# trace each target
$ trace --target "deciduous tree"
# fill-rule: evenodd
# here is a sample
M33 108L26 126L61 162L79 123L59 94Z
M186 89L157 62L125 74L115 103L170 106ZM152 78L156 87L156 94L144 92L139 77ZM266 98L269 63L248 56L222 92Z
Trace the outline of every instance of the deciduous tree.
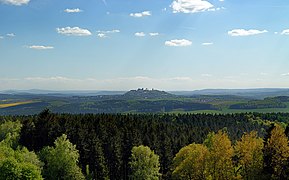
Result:
M207 169L206 165L207 161L207 158L209 154L207 147L201 144L196 144L194 143L189 145L182 148L176 155L173 161L174 171L173 169L173 174L174 178L178 179L191 180L195 180L206 179L206 173Z
M242 136L241 140L236 142L235 148L235 152L238 160L237 164L240 171L240 173L244 179L260 179L261 173L263 169L263 147L264 147L263 143L263 139L258 137L256 131L253 131L249 133L246 133Z
M210 133L209 138L206 142L208 146L210 154L209 153L208 167L208 171L210 175L210 179L211 178L215 180L229 180L233 178L234 176L233 165L232 161L233 153L234 151L227 133L220 130L217 134L211 134Z
M269 133L264 149L265 170L267 172L271 173L271 177L274 179L288 179L288 177L285 173L286 167L288 164L289 153L289 149L288 140L285 134L285 130L279 125L275 124L273 128Z
M154 153L149 147L141 145L142 146L134 147L132 149L132 155L129 164L131 168L132 171L131 178L135 180L155 180L159 179L160 175L159 171L160 169L159 156Z
M55 143L55 147L47 147L42 150L40 154L41 158L45 163L44 170L44 175L45 179L51 179L51 180L55 179L74 180L78 180L85 179L83 174L82 174L81 170L78 166L79 153L78 152L75 145L74 145L68 140L66 135L64 133L63 135L56 139L54 145Z
M22 126L19 121L14 122L10 121L6 121L0 125L0 180L15 179L39 180L43 179L41 175L42 164L34 152L29 152L26 148L18 146L19 134Z

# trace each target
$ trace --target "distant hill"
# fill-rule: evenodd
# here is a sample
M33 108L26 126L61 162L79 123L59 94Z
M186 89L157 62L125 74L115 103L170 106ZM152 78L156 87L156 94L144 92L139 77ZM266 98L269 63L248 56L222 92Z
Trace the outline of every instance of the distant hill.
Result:
M106 91L88 90L68 90L60 91L35 89L31 89L29 90L10 90L0 91L1 94L21 95L36 95L55 96L93 96L110 95L122 95L126 92L124 91Z
M267 97L284 96L289 96L289 88L257 88L255 89L207 89L191 91L171 91L170 93L177 95L189 96L200 95L231 95L247 97L251 97L257 99L262 99Z
M107 96L124 95L124 97L128 97L143 98L145 97L150 98L167 98L167 97L171 98L174 96L188 96L211 95L225 95L225 96L229 95L245 97L253 99L263 99L267 97L285 96L289 96L289 88L258 88L254 89L208 89L189 91L168 91L168 92L156 90L140 89L136 90L132 90L128 92L124 91L111 91L89 90L63 90L65 91L33 89L27 90L12 90L0 91L0 94L23 95L31 95L54 96L61 96L65 97L74 96Z
M138 89L126 92L118 91L50 91L40 90L16 91L6 91L6 95L0 92L0 115L25 115L36 114L47 108L57 113L145 113L162 113L166 112L173 113L197 112L210 113L223 113L246 112L289 112L289 89L249 89L243 90L239 89L209 90L203 90L187 92L167 92L158 90Z
M173 98L177 97L177 96L164 91L155 90L141 89L136 89L138 90L133 90L129 91L123 95L125 97L129 99L160 99Z

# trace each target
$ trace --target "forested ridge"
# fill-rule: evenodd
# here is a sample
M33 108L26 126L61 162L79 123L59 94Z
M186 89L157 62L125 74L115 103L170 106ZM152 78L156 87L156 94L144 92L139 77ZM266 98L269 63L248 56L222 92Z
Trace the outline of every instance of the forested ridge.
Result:
M131 163L132 149L141 145L148 147L159 157L159 178L164 179L188 179L181 174L177 175L176 170L175 158L182 148L192 144L193 152L197 152L198 148L209 147L208 142L212 142L209 137L215 137L211 134L227 136L232 146L236 144L241 139L245 132L257 131L258 137L264 138L264 145L267 140L273 127L273 123L277 122L284 128L289 121L289 114L283 113L276 113L264 114L254 113L232 114L123 114L81 114L77 115L67 114L53 114L49 110L45 110L39 114L31 116L4 116L0 117L1 123L9 121L19 121L22 125L19 137L19 143L21 147L25 147L30 151L40 154L40 158L46 165L49 160L49 153L52 154L56 152L53 148L57 149L57 144L55 140L62 137L62 141L66 142L66 137L75 147L78 151L79 155L79 162L77 163L86 177L93 179L127 179L131 178L135 171ZM231 158L232 166L236 167L237 155L232 154ZM234 176L234 178L241 178L246 176L237 176L235 171L230 171ZM267 177L271 177L269 169ZM42 149L48 149L47 153ZM43 169L48 167L44 164ZM264 154L264 159L268 159ZM263 168L272 168L267 166ZM207 150L211 153L212 150Z

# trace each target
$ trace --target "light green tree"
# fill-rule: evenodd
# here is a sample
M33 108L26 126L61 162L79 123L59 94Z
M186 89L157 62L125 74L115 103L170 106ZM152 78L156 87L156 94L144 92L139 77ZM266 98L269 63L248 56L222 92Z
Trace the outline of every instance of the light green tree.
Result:
M276 123L274 127L271 131L264 148L264 152L265 170L270 173L271 173L271 178L274 179L288 179L287 174L284 174L286 169L287 164L288 166L289 150L289 146L288 144L289 142L285 134L285 132L284 128L277 124Z
M30 152L25 148L18 146L19 135L21 128L21 123L17 121L16 122L8 121L0 125L0 180L15 179L39 180L43 179L41 175L42 163L34 152Z
M15 149L18 145L18 141L20 137L21 127L22 129L22 124L18 121L13 121L15 122L10 121L6 121L0 125L0 142L5 143L9 146Z
M210 152L208 158L208 169L209 177L210 179L219 180L230 180L234 178L234 170L232 160L233 155L234 151L229 138L226 132L220 131L219 130L217 134L211 133L208 136L207 140L204 142L207 146Z
M194 180L206 179L206 175L207 167L206 168L207 159L209 152L207 147L201 144L196 144L194 143L189 145L182 148L176 155L173 161L174 170L173 171L173 176L175 179Z
M74 145L68 140L66 135L64 133L62 136L58 137L54 143L55 147L47 147L43 149L40 153L41 161L42 159L44 163L45 161L44 171L43 175L45 179L49 179L54 180L54 179L73 180L78 180L85 179L84 176L81 171L77 164L78 163L79 155L78 150L77 150L75 145Z
M238 167L240 171L240 173L244 179L258 179L262 178L260 176L263 169L263 147L264 147L263 143L263 139L258 137L256 131L253 131L249 133L246 133L242 136L241 140L236 142L235 149L235 153L238 160Z
M131 178L135 180L155 180L159 179L160 175L159 171L160 169L159 156L154 153L149 147L141 145L142 146L134 147L132 149L132 155L129 164L131 168L132 173L131 174Z

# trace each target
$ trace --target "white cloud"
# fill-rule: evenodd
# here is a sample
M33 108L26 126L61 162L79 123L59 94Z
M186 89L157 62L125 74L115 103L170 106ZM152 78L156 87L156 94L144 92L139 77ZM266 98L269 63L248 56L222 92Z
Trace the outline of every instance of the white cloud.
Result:
M213 88L217 89L221 88L225 89L230 88L239 88L280 87L288 88L289 84L288 81L283 80L289 76L289 72L284 74L288 75L278 79L274 76L274 80L268 76L263 76L255 78L244 78L244 76L229 76L225 77L215 76L207 77L203 75L199 77L196 74L191 77L180 76L159 78L155 77L147 77L142 75L129 77L116 77L108 79L101 79L93 77L81 78L74 78L56 75L49 77L33 77L15 78L11 77L3 78L0 77L0 90L11 89L42 89L65 90L129 90L144 87L151 89L151 88L163 90L188 90Z
M208 11L208 10L213 8L214 7L210 2L203 0L175 0L170 6L172 7L173 11L173 13L194 13Z
M109 36L107 34L119 33L121 31L117 29L113 29L115 30L101 31L102 30L97 31L98 34L96 35L100 38L106 38Z
M211 12L223 10L226 8L222 7L217 7L219 8L211 8L207 10L209 11L213 11Z
M13 33L12 33L5 34L9 37L13 37L17 36Z
M212 77L212 75L210 74L201 74L202 77Z
M219 0L220 2L224 2L226 0Z
M111 33L119 33L121 31L119 30L115 29L117 30L112 30Z
M211 42L205 42L201 44L204 46L209 46L214 44Z
M136 13L131 13L130 16L133 17L138 17L151 16L151 12L149 11L142 11L144 12Z
M97 36L100 38L106 38L107 37L106 34L102 33L98 33Z
M289 76L289 73L284 73L282 74L280 75L282 76Z
M31 1L29 0L0 0L1 3L13 5L19 6L27 4Z
M140 37L144 37L146 34L143 32L137 32L136 31L135 36Z
M4 39L4 37L2 36L0 36L0 39Z
M174 78L170 78L167 80L180 81L190 81L193 79L189 77L172 77Z
M183 85L194 85L194 80L189 77L179 77L159 78L155 78L139 75L141 76L125 77L119 77L108 79L98 79L93 77L80 79L60 76L44 77L27 77L22 79L18 79L14 81L10 81L0 78L0 90L1 88L1 84L3 80L6 86L13 87L18 87L13 89L28 89L32 87L36 89L52 89L50 88L65 90L69 89L70 90L76 89L77 90L100 90L104 89L119 90L127 90L136 89L142 87L146 87L150 89L152 88L157 89L162 89L166 90L173 89L176 87L183 88L187 88ZM6 89L10 88L5 88Z
M118 33L121 31L117 29L113 29L115 30L102 31L100 30L96 32L101 33L108 34L111 33Z
M233 29L235 30L228 31L228 35L233 36L248 36L260 34L269 32L266 30L258 30L252 29L248 30L242 29Z
M170 40L165 42L165 45L168 46L181 47L188 46L192 45L192 42L188 40L184 39L176 39L174 40Z
M45 50L54 49L54 47L50 46L34 45L30 46L28 46L28 48L38 50Z
M160 34L156 32L152 32L154 33L149 33L150 36L158 36Z
M65 9L64 12L69 13L77 13L82 12L82 10L78 8L74 8L76 9Z
M287 30L283 30L281 33L281 35L289 35L289 29L285 29Z
M51 77L28 77L24 78L24 80L35 81L73 81L74 79L67 78L67 77L58 76L55 76Z
M67 27L63 28L58 28L56 29L59 34L61 34L69 36L88 36L92 35L90 31L86 29L84 29L77 27Z

